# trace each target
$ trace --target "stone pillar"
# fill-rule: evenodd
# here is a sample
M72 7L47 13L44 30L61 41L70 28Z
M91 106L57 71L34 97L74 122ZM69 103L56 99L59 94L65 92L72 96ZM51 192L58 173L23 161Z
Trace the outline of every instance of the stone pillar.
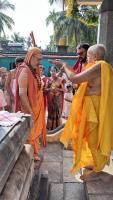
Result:
M68 38L64 37L63 37L58 40L58 44L56 45L57 49L57 52L62 53L67 53L68 45L67 46L68 40Z
M97 43L101 43L105 45L107 50L106 58L113 66L113 30L112 32L113 26L113 4L112 0L103 0L100 11L100 18L99 23L98 34Z
M57 52L62 53L67 53L68 46L60 45L56 45L57 49Z

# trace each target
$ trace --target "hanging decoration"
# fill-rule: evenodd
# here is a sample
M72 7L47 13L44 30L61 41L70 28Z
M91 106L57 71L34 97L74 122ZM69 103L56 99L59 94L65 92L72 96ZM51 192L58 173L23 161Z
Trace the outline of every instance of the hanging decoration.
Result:
M70 17L73 9L74 1L75 0L66 0L67 5L67 9L66 16L69 17Z

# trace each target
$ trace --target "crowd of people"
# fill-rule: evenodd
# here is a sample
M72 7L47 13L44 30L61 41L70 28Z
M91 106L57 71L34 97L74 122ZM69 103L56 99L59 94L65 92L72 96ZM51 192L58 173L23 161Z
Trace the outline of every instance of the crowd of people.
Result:
M33 47L29 49L24 59L22 58L16 58L15 62L16 68L9 72L3 68L0 68L1 79L0 80L0 96L5 97L0 99L0 109L5 109L13 112L17 112L19 111L30 114L32 118L32 127L26 142L30 144L34 147L34 160L36 161L40 159L38 154L40 149L40 137L43 141L44 146L47 146L46 131L54 129L62 124L62 117L66 119L66 124L61 136L60 141L67 147L70 140L72 141L72 146L74 153L74 165L72 171L75 172L84 167L90 168L90 172L82 176L81 179L88 181L99 173L109 161L111 152L113 149L113 129L112 125L113 105L112 103L113 95L112 87L113 83L113 71L111 65L105 61L105 55L106 51L104 45L100 44L97 44L90 47L88 44L81 44L77 46L77 61L73 67L73 68L67 63L62 60L51 60L49 61L52 65L49 72L50 76L45 76L44 72L44 68L41 64L42 56L41 50L36 47ZM46 113L48 114L46 123Z
M46 130L52 130L56 128L63 123L61 119L64 110L63 108L65 96L66 91L68 93L68 88L67 91L65 85L67 81L62 77L60 71L54 66L51 67L49 72L51 76L45 76L44 72L44 68L41 63L42 59L42 55L41 50L35 47L31 47L28 51L25 57L17 57L15 60L15 64L12 69L8 71L8 70L4 68L0 68L0 110L6 110L10 112L16 112L20 111L31 115L33 125L28 138L26 142L30 144L34 147L34 158L37 162L39 159L38 153L40 149L40 138L42 138L45 147L47 145L46 136ZM66 100L68 101L68 97L66 97ZM65 104L66 110L67 108ZM67 111L66 116L67 118ZM70 92L72 89L69 92L70 95ZM69 115L69 110L68 113Z
M44 100L44 107L48 114L47 121L47 129L50 130L54 129L62 123L61 119L62 117L66 119L67 119L70 112L70 108L72 100L73 94L74 96L76 89L77 91L78 85L76 84L72 84L72 83L67 77L63 69L58 70L54 65L48 68L48 75L46 76L44 72L44 68L40 63L39 68L39 75L41 79L41 87L43 88ZM13 65L13 69L9 70L9 71L4 68L4 67L0 68L0 94L2 97L0 103L0 109L4 109L10 111L10 112L14 112L14 104L16 92L16 76L18 68L24 61L24 57L17 57L14 64ZM83 69L87 62L86 58L88 47L89 49L89 44L81 44L77 46L77 53L78 57L77 61L73 67L73 68L76 73L80 73Z

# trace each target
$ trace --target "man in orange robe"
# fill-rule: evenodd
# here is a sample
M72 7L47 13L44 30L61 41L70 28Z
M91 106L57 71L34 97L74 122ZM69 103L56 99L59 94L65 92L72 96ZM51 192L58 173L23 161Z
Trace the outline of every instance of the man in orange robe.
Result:
M113 149L113 124L112 120L113 110L113 102L112 104L113 96L113 91L112 87L113 83L113 73L111 65L104 61L105 50L104 45L98 44L89 48L88 51L87 57L90 61L88 65L86 66L86 70L77 75L71 68L70 68L68 64L64 62L63 66L68 77L73 83L80 84L79 88L73 99L72 103L71 112L66 124L63 132L61 136L60 141L67 147L68 143L71 138L72 142L72 145L74 153L73 166L72 172L76 172L82 167L87 167L91 166L93 170L86 174L81 177L84 180L89 181L94 177L98 176L99 173L109 161L111 152ZM60 67L62 65L62 61L53 61L56 65Z
M33 47L28 50L28 51L25 57L24 63L22 65L18 67L16 74L16 89L15 108L15 112L20 111L21 111L25 113L31 114L33 122L33 126L32 127L29 135L27 139L26 143L31 144L34 148L34 159L37 160L39 159L38 155L40 147L39 140L40 136L41 137L43 138L43 142L45 146L47 145L46 136L45 114L44 109L44 105L43 92L41 86L41 82L39 66L42 59L42 55L40 49L36 48L37 47Z

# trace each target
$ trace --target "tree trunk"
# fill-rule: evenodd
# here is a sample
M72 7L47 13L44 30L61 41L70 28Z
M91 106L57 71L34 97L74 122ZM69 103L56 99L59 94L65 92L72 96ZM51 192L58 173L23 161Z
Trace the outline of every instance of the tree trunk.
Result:
M65 0L63 0L63 12L64 10L65 4Z
M76 45L75 43L76 47L78 43L77 34L77 29L75 29L75 41Z

